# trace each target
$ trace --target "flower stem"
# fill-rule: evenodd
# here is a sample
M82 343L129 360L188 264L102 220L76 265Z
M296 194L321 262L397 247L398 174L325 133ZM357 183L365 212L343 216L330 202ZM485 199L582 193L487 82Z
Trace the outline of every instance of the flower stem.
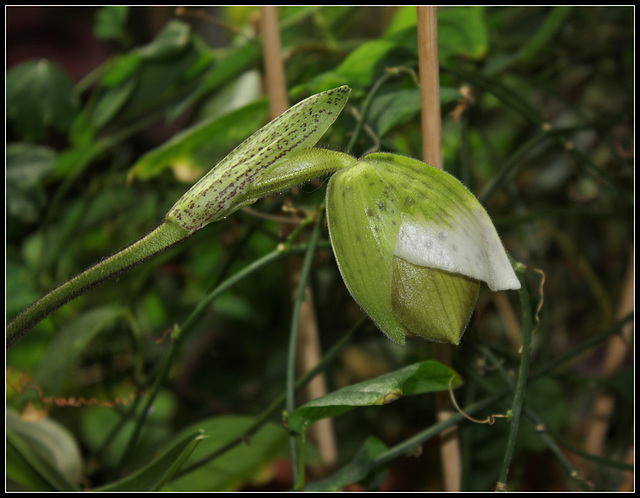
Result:
M122 250L98 263L51 291L22 312L7 325L6 332L6 348L10 347L29 330L51 313L66 303L89 289L138 264L189 236L190 234L173 221L165 220L162 224L145 236Z

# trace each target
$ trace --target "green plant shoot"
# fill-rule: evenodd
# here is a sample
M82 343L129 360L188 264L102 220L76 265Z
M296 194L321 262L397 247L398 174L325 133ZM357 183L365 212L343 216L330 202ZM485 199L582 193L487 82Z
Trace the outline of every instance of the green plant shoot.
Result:
M284 171L279 163L288 155L313 147L337 117L346 103L350 90L346 85L311 96L300 102L256 132L235 149L178 200L158 227L141 239L117 253L95 265L53 290L22 312L6 326L6 348L10 346L37 323L59 307L88 289L136 265L188 237L210 222L224 218L240 208L254 202L262 196L286 189L331 170L324 160L299 160L300 167Z
M417 336L430 340L458 344L474 307L481 281L485 281L492 290L517 289L520 285L490 218L475 197L455 178L422 162L396 155L380 153L369 155L360 160L343 153L313 148L344 107L351 91L343 86L313 96L297 104L249 137L181 197L170 210L159 227L135 243L87 270L49 293L15 318L7 327L8 347L41 319L78 294L186 238L209 223L223 218L265 195L286 189L327 172L339 170L331 179L327 191L327 211L331 240L342 277L353 297L386 335L396 342L404 344L405 336Z

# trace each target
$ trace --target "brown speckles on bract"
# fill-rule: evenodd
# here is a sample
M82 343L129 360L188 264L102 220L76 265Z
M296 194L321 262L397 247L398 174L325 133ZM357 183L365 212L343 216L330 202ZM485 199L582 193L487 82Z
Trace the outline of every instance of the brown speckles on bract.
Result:
M167 218L174 219L184 228L192 233L209 223L227 216L244 205L250 204L267 192L260 191L259 196L253 192L253 187L258 184L264 184L270 173L270 169L277 161L296 151L313 147L336 118L346 103L350 90L346 85L310 97L292 107L259 130L237 147L179 199L169 212ZM289 183L277 183L280 189L288 188L301 182L294 178Z

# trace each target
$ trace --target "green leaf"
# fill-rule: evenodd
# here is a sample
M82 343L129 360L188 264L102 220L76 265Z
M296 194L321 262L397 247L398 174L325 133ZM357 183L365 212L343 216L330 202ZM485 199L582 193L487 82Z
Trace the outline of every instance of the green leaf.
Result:
M198 176L210 169L212 164L227 153L238 143L258 128L266 120L268 109L268 104L266 100L259 100L244 107L202 122L179 133L166 143L142 156L132 167L128 176L128 182L135 178L147 180L160 174L168 168L173 168L177 174L190 172L191 176Z
M19 461L9 460L7 477L24 486L31 488L32 485L43 486L45 482L54 489L61 490L77 490L77 483L81 481L83 464L80 451L75 440L66 428L53 420L48 418L35 422L25 422L20 419L20 415L13 409L8 406L6 416L6 421L8 444L20 457Z
M457 7L438 10L438 40L439 60L444 61L454 56L462 56L466 58L477 59L483 58L487 54L489 39L486 24L484 18L484 7Z
M370 120L375 123L379 136L383 136L394 127L409 121L419 114L421 109L420 88L411 88L390 92L375 99L370 110ZM440 98L442 105L461 98L460 92L454 88L442 87L440 90Z
M254 44L248 43L234 48L216 60L212 68L205 73L202 80L195 90L189 94L170 111L169 119L173 119L182 113L186 108L233 79L238 77L241 73L253 66L260 56L258 48Z
M376 71L380 70L380 63L393 49L397 47L397 43L386 40L373 40L364 43L351 53L347 57L336 70L337 74L344 78L347 84L357 87L367 87L372 83L376 75Z
M132 96L136 86L136 82L135 78L131 78L117 87L108 89L97 102L92 112L92 120L95 127L100 128L104 126L122 109Z
M197 446L200 441L205 438L202 431L198 431L184 437L157 457L147 465L130 476L118 481L95 489L95 491L107 491L111 492L122 491L155 491L160 489L180 468L189 457Z
M521 49L518 53L517 58L520 61L528 61L535 57L541 51L549 47L552 39L565 24L565 20L572 10L572 6L558 6L553 8L541 26L536 32Z
M105 306L84 313L61 329L52 342L46 355L40 363L34 375L44 392L53 394L60 392L65 381L71 373L76 361L87 346L98 334L108 328L117 320L124 316L126 312L125 308L110 306Z
M246 439L244 443L235 446L220 456L176 479L164 487L163 491L230 491L239 489L257 475L276 458L285 456L287 447L287 432L280 424L268 423L256 433ZM211 455L239 437L243 437L247 431L255 422L255 418L242 416L227 416L204 419L192 425L184 431L191 431L199 427L207 437L193 453L185 467Z
M47 129L52 128L62 132L67 131L75 116L78 106L78 99L71 80L64 70L46 60L42 59L38 61L30 61L11 68L8 72L6 82L6 91L7 119L13 125L15 133L23 138L31 140L38 140L43 138Z
M150 43L135 50L147 59L164 59L178 55L191 43L191 29L189 24L172 19Z
M94 35L98 38L104 40L114 40L124 42L128 41L128 36L125 30L129 12L129 7L125 6L109 6L99 9L96 13L95 18Z
M431 360L411 365L373 379L342 388L327 395L316 399L296 409L287 419L288 429L304 434L311 424L323 418L336 416L359 406L383 405L396 400L400 397L438 391L448 390L450 378L453 389L463 384L461 379L454 370L438 362Z
M7 145L6 152L6 192L7 212L10 221L16 221L23 224L35 223L39 218L40 213L46 202L46 196L43 186L43 182L52 172L54 168L56 155L55 151L47 147L41 146L35 146L25 143L16 143Z
M375 489L386 475L388 470L384 467L381 467L372 472L371 463L377 457L387 450L386 446L380 439L370 435L351 461L342 467L330 477L316 481L306 486L304 491L338 491L351 484L366 481L366 485L367 489Z
M454 57L461 57L473 59L482 59L488 51L488 34L484 16L484 7L453 7L451 8L439 8L437 14L438 42L438 57L441 62L445 62ZM417 22L417 16L415 7L404 7L398 11L396 17L385 34L386 38L418 55Z

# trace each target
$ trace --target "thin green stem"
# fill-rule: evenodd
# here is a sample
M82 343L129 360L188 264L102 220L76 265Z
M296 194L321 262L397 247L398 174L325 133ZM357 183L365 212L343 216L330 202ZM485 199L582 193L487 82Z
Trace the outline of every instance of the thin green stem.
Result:
M524 275L524 268L520 267L516 269L521 283L521 288L519 293L522 311L522 349L520 365L513 403L511 409L510 426L510 430L498 482L496 489L506 489L508 473L515 448L522 408L526 391L527 379L529 371L533 317L531 311L531 305Z
M150 233L122 250L91 267L48 293L14 318L6 327L6 348L10 347L29 330L47 316L58 308L87 290L138 264L173 245L190 235L178 225L169 221L165 221Z
M525 420L528 424L538 435L556 457L562 466L566 469L569 476L575 479L584 490L589 490L583 479L579 476L579 472L565 455L556 443L556 437L551 435L546 425L534 411L526 406L524 408ZM489 348L483 346L479 346L482 355L487 357L508 386L513 389L515 386L511 377L498 359ZM475 380L477 384L481 384L486 389L491 391L491 389L486 381L480 376L476 376Z
M286 389L287 393L286 406L286 410L288 414L294 413L295 405L295 363L300 311L302 303L306 295L306 287L309 273L317 245L322 224L323 210L321 210L317 218L315 227L310 239L301 270L296 297L293 308L289 344L286 378ZM290 444L293 474L293 479L296 489L300 489L304 484L304 475L299 472L297 445L297 436L293 431L290 435Z
M371 106L378 92L384 83L390 78L396 75L405 68L389 68L374 84L369 93L365 102L359 119L346 149L347 154L352 152L363 129Z

